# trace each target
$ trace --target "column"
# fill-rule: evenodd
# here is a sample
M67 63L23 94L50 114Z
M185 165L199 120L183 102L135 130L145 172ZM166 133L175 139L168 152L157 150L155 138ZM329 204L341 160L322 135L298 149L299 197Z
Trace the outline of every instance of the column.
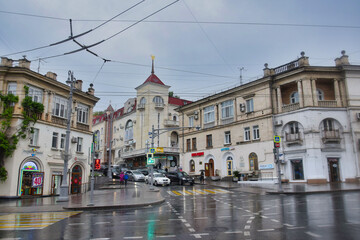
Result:
M18 81L17 84L16 95L17 95L19 100L15 105L14 110L14 114L21 114L22 110L21 102L22 102L25 97L24 81Z
M54 92L48 91L48 107L46 111L47 119L47 121L51 122L52 120L52 112L55 93Z
M304 107L308 107L313 106L313 98L312 83L310 79L303 79L302 83L303 91L303 97Z
M336 105L337 107L341 107L341 99L339 87L339 81L338 79L334 79L334 89L335 95Z
M49 102L48 90L43 90L43 100L42 102L44 106L44 111L42 115L42 118L41 119L45 121L47 120L46 115L47 115L46 113L48 112Z
M234 98L233 101L233 107L234 121L237 121L237 111L238 107L236 98Z
M316 83L316 79L311 79L312 91L312 98L314 106L318 106L318 101L317 90Z
M283 106L282 101L281 90L280 85L278 88L277 86L276 92L277 90L277 94L278 106L277 104L278 109L277 113L281 113L282 111L282 104Z
M89 113L88 119L89 131L92 132L93 114L93 107L89 107L89 111L88 115ZM143 112L142 113L143 115Z
M303 101L303 93L302 84L302 80L298 80L297 83L298 92L299 100L299 107L302 108L304 106Z
M277 113L276 108L277 110L277 103L276 99L277 99L276 93L277 95L276 90L276 88L273 88L269 91L272 91L272 97L271 102L272 100L272 106L271 113L273 114Z

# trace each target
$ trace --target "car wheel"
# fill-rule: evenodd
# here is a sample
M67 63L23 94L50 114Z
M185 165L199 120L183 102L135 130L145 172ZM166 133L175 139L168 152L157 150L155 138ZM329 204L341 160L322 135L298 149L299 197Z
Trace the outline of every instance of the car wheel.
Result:
M158 185L157 181L155 181L154 184L156 187Z
M145 183L148 184L148 180L146 178Z
M179 183L181 185L185 184L184 183L183 180L180 180Z

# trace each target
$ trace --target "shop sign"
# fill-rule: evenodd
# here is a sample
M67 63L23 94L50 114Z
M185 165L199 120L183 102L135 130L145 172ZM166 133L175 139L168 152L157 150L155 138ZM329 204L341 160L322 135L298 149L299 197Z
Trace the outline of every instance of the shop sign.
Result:
M226 148L222 148L221 151L231 151L236 149L234 148L224 147Z
M167 159L169 160L173 160L173 156L168 156Z
M204 152L200 152L196 153L192 153L191 156L193 157L197 157L205 155L204 154Z
M272 169L274 169L274 164L260 164L259 166L259 170Z
M43 183L43 173L33 173L32 176L32 186L33 188L42 187Z
M164 148L162 147L157 147L156 149L156 153L163 153L164 152Z

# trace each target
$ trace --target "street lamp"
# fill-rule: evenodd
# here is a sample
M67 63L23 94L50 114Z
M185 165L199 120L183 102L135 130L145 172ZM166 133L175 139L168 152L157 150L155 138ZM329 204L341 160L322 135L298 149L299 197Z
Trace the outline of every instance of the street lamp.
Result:
M109 110L105 113L107 113L108 119L110 119L110 124L109 122L110 128L108 125L108 138L109 148L108 165L108 170L107 174L109 179L111 180L112 179L111 172L111 168L112 150L112 141L113 143L112 136L113 127L112 125L113 111Z
M70 84L70 92L68 101L67 106L67 126L65 144L64 162L62 182L60 188L60 195L57 201L60 202L67 201L69 200L68 191L67 175L68 171L68 163L70 156L69 152L70 136L71 112L72 114L72 101L74 86L74 82L75 84L76 80L73 76L73 72L72 71L68 71L68 79L65 83Z

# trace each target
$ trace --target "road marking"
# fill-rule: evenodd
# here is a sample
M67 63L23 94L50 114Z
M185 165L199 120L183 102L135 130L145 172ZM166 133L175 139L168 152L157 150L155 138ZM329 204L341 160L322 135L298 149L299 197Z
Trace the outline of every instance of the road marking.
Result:
M96 222L95 225L106 224L110 224L110 222Z
M259 230L256 230L259 232L272 231L276 230L274 229L263 229Z
M204 189L203 188L204 191L214 194L216 194L216 192L210 190Z
M172 191L171 192L179 196L184 195L182 193L174 190Z
M67 224L71 226L84 225L86 223L69 223L71 224Z
M189 228L190 227L192 226L188 223L185 223L185 226Z
M195 220L208 219L208 217L197 217L199 218L194 218Z
M144 222L157 222L161 220L159 220L147 220Z
M266 216L262 216L264 215L260 216L260 217L265 218L269 218Z
M249 225L245 225L244 229L250 229L251 226Z
M316 226L321 228L322 227L333 227L335 225L320 225Z
M136 236L132 237L124 237L124 239L141 239L144 237L140 236Z
M196 189L192 190L197 193L205 195L203 194L208 194L206 193L205 193L199 190L194 190Z
M218 216L218 218L230 218L232 216Z
M282 224L285 226L290 227L294 227L294 225L288 224Z
M304 229L306 227L288 227L289 230L294 229Z
M201 233L199 234L190 234L192 235L196 238L201 238L201 236L207 236L210 234L208 233Z
M190 195L192 195L194 194L186 190L182 191Z
M175 220L180 221L183 219L167 219L170 221L177 221Z
M171 191L167 191L170 195L175 196L182 195L177 193L176 194Z
M188 228L190 232L195 232L195 229L193 228Z
M250 224L252 223L252 220L249 220L245 223Z
M244 234L244 236L250 236L250 232L249 231L245 231Z
M156 235L156 238L172 238L176 237L176 235Z
M308 232L304 232L307 234L313 237L319 238L322 236L314 233Z
M226 232L223 233L227 234L235 234L242 233L242 231L230 231Z
M278 220L272 219L270 220L274 222L280 222Z

